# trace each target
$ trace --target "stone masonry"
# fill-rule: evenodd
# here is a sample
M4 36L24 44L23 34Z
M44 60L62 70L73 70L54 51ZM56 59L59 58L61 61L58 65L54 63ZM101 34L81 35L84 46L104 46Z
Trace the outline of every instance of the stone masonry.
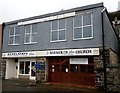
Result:
M117 54L113 51L111 50L113 49L105 49L105 55L106 69L106 73L107 79L106 77L107 83L107 91L114 91L112 90L116 91L120 90L120 68L119 68L120 66L118 66L118 58L119 58ZM103 60L102 49L100 49L100 55L95 57L94 56L95 68L95 84L96 88L104 88L104 69ZM114 65L111 65L112 64Z

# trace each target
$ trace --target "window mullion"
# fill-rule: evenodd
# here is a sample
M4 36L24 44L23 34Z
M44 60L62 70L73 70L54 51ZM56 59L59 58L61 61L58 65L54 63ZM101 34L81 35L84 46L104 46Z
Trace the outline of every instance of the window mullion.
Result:
M32 30L32 25L30 25L30 43L32 43L32 33L33 35Z
M13 27L14 29L13 41L13 44L15 44L15 27Z
M58 30L57 28L58 34L58 42L59 40L59 34L60 30L59 26L60 24L59 23L59 19L57 22L58 26L57 24L58 28L57 26Z
M81 25L82 29L82 39L83 37L83 26L84 28L83 23L83 14L82 16L82 27Z
M25 73L25 60L24 62L24 75Z

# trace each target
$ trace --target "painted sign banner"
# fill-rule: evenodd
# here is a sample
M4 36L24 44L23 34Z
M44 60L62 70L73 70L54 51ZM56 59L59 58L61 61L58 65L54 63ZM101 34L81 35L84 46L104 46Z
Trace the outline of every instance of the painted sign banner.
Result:
M36 56L36 52L32 51L33 52L12 52L6 53L2 53L2 57L4 58L5 57L35 57Z
M40 51L36 51L22 52L14 52L2 53L2 56L3 58L8 57L38 57L53 56L76 56L77 55L81 56L92 55L99 55L99 48L90 48L86 49L65 49L61 50L63 49L59 50L52 50Z

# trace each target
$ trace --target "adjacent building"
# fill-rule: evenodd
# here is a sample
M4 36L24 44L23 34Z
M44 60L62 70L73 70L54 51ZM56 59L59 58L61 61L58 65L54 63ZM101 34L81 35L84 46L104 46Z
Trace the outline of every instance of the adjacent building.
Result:
M40 64L41 76L41 80L47 82L67 83L78 84L88 86L106 86L106 64L112 63L114 64L118 63L119 53L118 44L119 46L119 40L111 23L108 17L107 11L103 5L103 3L96 4L70 9L38 16L17 20L5 23L3 37L3 41L2 56L6 61L6 72L5 79L15 78L24 79L28 79L35 80L35 64L38 63Z

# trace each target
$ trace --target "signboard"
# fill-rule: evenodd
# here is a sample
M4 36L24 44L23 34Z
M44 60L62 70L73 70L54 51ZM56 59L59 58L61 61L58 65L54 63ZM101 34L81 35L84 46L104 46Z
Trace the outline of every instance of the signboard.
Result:
M70 64L88 64L88 58L70 58Z
M6 53L2 53L2 57L4 58L5 57L16 57L14 58L21 57L36 57L36 52L32 51L33 52L12 52Z
M23 52L14 52L2 53L2 56L3 58L8 57L38 57L53 56L75 56L79 55L80 56L95 55L99 55L99 48L90 48L86 49L70 49L56 50L51 50L41 51L37 51Z

